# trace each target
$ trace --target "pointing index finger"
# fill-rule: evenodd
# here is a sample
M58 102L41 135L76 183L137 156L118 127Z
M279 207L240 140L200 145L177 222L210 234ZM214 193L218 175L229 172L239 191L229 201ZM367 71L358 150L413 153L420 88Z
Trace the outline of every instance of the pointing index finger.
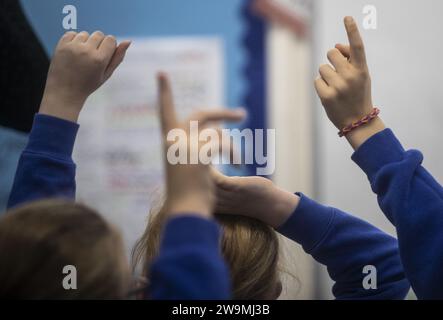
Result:
M164 133L168 132L176 126L177 121L173 101L171 85L167 75L161 71L157 76L158 87L159 93L159 101L160 113L161 125Z
M349 17L345 17L344 22L348 37L350 45L351 63L355 65L360 67L366 65L366 58L365 53L364 44L355 21L353 18L348 16Z

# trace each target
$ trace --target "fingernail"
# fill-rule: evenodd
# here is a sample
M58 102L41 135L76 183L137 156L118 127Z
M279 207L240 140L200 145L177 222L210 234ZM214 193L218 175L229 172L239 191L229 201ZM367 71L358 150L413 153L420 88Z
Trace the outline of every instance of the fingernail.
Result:
M166 73L162 71L160 71L157 73L157 77L158 81L160 81L162 83L165 81L166 77Z
M126 44L127 42L126 46L125 50L124 48L125 52L128 50L132 43L131 41L127 41Z

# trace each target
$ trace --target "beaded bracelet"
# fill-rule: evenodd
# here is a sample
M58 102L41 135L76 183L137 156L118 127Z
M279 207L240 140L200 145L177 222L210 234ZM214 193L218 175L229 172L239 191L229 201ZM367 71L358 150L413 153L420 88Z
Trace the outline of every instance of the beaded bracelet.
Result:
M338 133L339 137L341 137L345 136L350 132L359 127L370 122L371 121L379 115L380 111L378 108L374 107L371 113L365 116L361 119L360 120L349 125L345 127L341 130Z

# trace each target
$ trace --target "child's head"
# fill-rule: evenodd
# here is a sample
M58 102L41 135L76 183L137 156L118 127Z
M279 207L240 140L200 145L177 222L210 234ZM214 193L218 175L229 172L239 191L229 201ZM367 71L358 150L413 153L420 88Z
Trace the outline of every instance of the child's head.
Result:
M0 219L0 297L4 298L45 299L105 299L124 298L129 289L130 275L120 234L97 213L83 205L70 202L58 201L42 201L23 206L9 212ZM68 274L63 274L63 268L68 265L75 266L76 270L77 289L66 290L63 285L63 280Z
M281 292L281 284L278 271L279 253L279 242L275 231L267 225L257 220L248 217L229 215L219 215L214 216L223 229L221 243L221 250L230 270L234 299L277 299ZM148 225L142 237L135 248L133 255L133 261L136 266L140 261L146 271L158 253L162 230L167 218L164 207L157 212L151 213Z

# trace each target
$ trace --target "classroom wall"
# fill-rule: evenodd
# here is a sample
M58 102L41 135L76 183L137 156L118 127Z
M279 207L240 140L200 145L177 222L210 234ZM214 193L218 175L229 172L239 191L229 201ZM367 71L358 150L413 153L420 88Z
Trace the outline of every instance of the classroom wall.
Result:
M225 45L226 67L226 77L225 82L226 92L225 103L229 106L240 106L244 93L244 84L242 70L246 58L243 49L240 45L243 35L243 22L240 10L244 0L229 0L217 1L195 0L133 0L129 1L117 0L75 0L63 1L41 0L20 0L24 9L48 53L51 54L59 38L65 31L62 27L63 14L62 10L65 5L74 5L77 9L78 29L90 32L101 30L107 34L112 34L118 37L137 37L152 36L156 37L181 36L217 36L222 37Z
M276 144L275 148L276 162L276 169L272 177L273 181L280 187L286 190L302 192L311 197L315 196L314 189L313 144L312 109L310 91L312 84L311 78L312 52L310 37L300 37L284 25L276 23L270 23L267 34L268 102L267 119L270 128L276 129ZM303 252L302 247L281 236L282 258L282 265L287 272L282 274L284 289L281 299L314 299L317 294L317 275L318 265L313 258ZM302 6L304 1L294 0L277 0L280 4L289 10L299 11L305 9L307 19L311 13L308 6Z
M320 64L327 62L326 53L335 43L347 40L341 19L346 15L353 15L361 24L363 20L362 8L367 4L376 5L378 17L378 28L374 30L362 30L362 35L366 44L366 50L373 83L373 101L381 110L381 116L387 125L392 128L406 148L419 148L425 155L424 164L439 181L443 181L443 146L439 138L443 135L443 85L441 78L443 71L443 23L441 16L443 2L438 0L317 0L315 4L315 31L314 35L315 53L315 72ZM314 98L314 109L318 131L318 137L316 142L317 174L316 188L320 200L328 204L353 213L369 221L384 230L393 233L393 228L378 208L375 197L370 191L366 178L360 170L350 159L352 150L345 140L337 137L336 130L328 121L318 100ZM330 297L330 281L324 272L320 294L323 298Z

